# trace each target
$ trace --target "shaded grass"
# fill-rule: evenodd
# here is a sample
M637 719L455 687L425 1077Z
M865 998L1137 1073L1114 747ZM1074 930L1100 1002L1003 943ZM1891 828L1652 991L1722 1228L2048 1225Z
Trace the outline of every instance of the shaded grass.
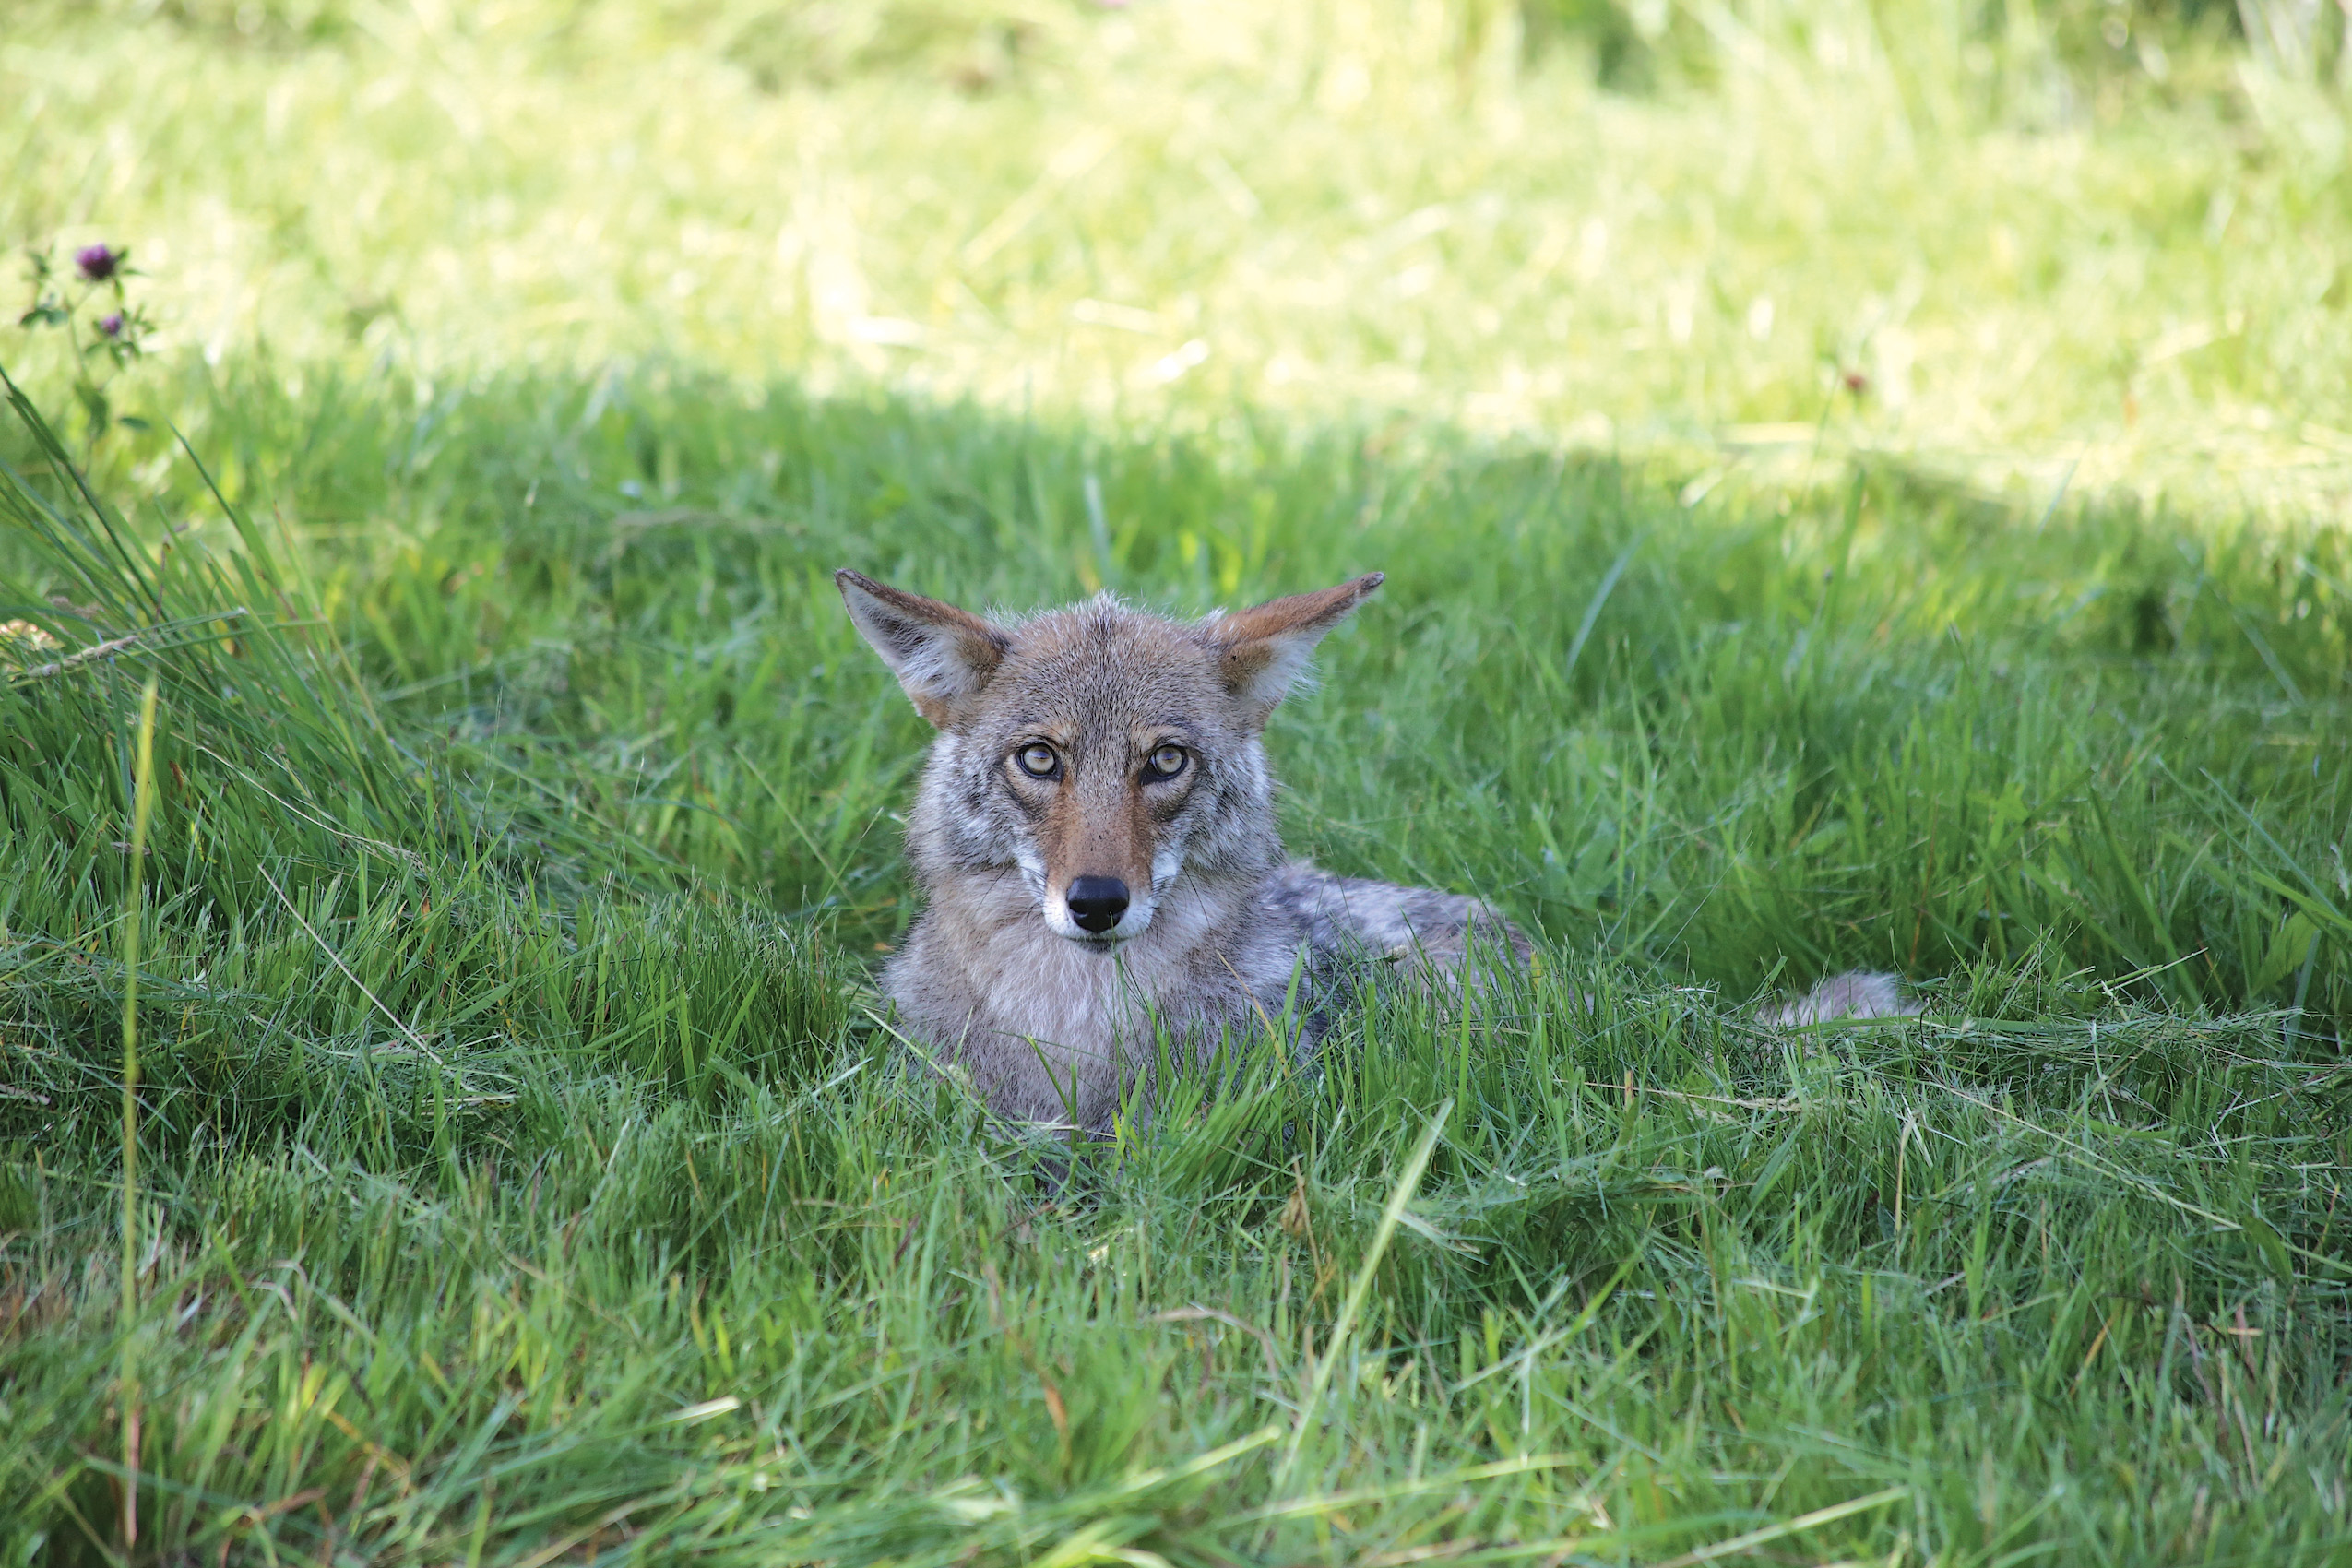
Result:
M1800 1560L2333 1562L2347 1546L2346 1011L2345 545L2338 535L2220 529L2085 507L2017 519L1891 469L1793 496L1723 484L1688 506L1655 473L1394 431L1121 438L963 409L738 391L678 374L577 387L518 378L424 399L365 382L295 397L233 366L208 395L237 431L225 515L191 464L160 473L152 522L77 499L24 405L9 441L7 604L72 649L136 637L107 659L8 678L0 1197L0 1517L11 1560L100 1561L117 1550L122 1356L138 1364L140 1559L1098 1561L1387 1560L1455 1542L1506 1558L1656 1562L1756 1532ZM1144 1134L1075 1150L1021 1138L901 1059L855 961L907 917L891 824L921 731L841 621L825 574L844 562L960 599L1030 606L1104 584L1194 608L1384 566L1390 585L1276 727L1292 837L1337 868L1479 886L1549 938L1542 972L1467 1013L1371 1001L1305 1076L1253 1057L1230 1084L1182 1083ZM146 1236L131 1338L116 1331L116 1059L128 726L148 671L164 684L141 972ZM1929 1019L1877 1030L1761 1035L1739 1002L1853 961L1897 966L1927 986ZM1373 1245L1417 1143L1444 1126L1386 1247ZM1366 1269L1361 1317L1335 1349L1339 1302Z
M1579 947L1598 942L1750 989L1784 960L1800 976L1862 963L1928 976L2055 944L2054 954L2108 977L2171 966L2153 985L2178 1005L2295 1005L2343 1018L2352 888L2344 721L2352 654L2352 555L2340 530L2194 525L2164 513L2083 505L2022 519L1892 468L1798 495L1724 487L1683 507L1642 469L1393 432L1296 436L1275 425L1123 441L969 410L809 399L782 386L747 396L681 374L582 389L525 380L399 413L399 398L329 390L298 405L256 376L218 387L220 407L251 409L237 469L311 549L326 612L387 707L459 744L502 794L547 801L548 830L628 847L799 909L849 911L854 936L887 941L907 914L888 824L923 731L839 615L828 574L842 564L954 598L1024 610L1109 587L1193 611L1381 567L1392 579L1365 628L1328 654L1333 696L1294 703L1274 737L1293 842L1346 872L1483 886L1515 913Z

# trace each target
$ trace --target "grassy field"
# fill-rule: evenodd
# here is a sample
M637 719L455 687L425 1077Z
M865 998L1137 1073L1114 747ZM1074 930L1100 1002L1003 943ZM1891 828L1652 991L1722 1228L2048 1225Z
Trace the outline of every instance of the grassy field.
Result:
M2352 1149L2352 537L2341 525L2348 196L2332 42L2122 7L1784 14L1769 6L1066 10L182 4L25 10L0 44L6 237L130 243L154 352L108 379L100 431L54 330L0 353L27 392L1 421L0 919L0 1562L1265 1562L2336 1563L2352 1555L2352 1216L2337 1213ZM896 826L925 732L837 608L838 564L970 602L1028 608L1105 587L1194 611L1384 568L1390 578L1273 732L1292 844L1338 870L1482 889L1544 938L1539 971L1465 1011L1379 1001L1344 1025L1312 1076L1268 1055L1213 1099L1185 1087L1144 1137L1082 1147L995 1125L896 1047L870 969L912 914ZM1902 970L1930 1010L1898 1027L1769 1035L1748 1004L1854 964Z

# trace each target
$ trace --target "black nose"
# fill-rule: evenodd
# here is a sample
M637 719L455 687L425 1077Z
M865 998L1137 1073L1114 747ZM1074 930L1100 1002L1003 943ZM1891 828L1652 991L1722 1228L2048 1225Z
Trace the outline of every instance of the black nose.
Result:
M1116 878L1087 875L1075 878L1068 888L1066 902L1073 917L1081 929L1093 934L1111 931L1119 922L1130 901L1126 884Z

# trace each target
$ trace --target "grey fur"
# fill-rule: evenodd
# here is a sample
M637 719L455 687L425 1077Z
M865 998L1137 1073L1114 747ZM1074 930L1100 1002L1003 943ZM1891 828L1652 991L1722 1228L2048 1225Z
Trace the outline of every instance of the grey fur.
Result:
M854 618L939 729L909 823L908 855L927 906L884 974L900 1027L927 1055L967 1071L992 1109L1012 1119L1106 1129L1133 1088L1149 1089L1162 1033L1176 1041L1180 1062L1205 1061L1229 1037L1264 1036L1305 983L1304 1044L1320 1028L1313 999L1353 961L1385 958L1414 972L1456 974L1479 928L1492 932L1497 949L1526 954L1526 938L1471 898L1336 876L1284 855L1262 740L1264 723L1316 640L1379 585L1376 577L1200 623L1181 623L1136 611L1107 597L1016 624L988 624L845 573L841 584ZM1074 874L1120 874L1134 893L1137 933L1111 946L1071 927L1061 897ZM1131 761L1140 737L1174 737L1191 758L1182 791L1136 785ZM1010 772L1007 758L1035 737L1051 742L1067 771L1050 794ZM962 647L990 668L943 670L939 653Z

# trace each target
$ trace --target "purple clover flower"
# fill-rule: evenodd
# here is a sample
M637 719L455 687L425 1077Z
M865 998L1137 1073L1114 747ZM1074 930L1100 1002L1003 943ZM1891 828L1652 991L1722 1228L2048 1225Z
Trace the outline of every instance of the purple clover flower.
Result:
M121 254L103 243L82 248L76 253L75 260L77 273L83 280L93 283L105 282L115 276L123 258Z
M118 312L102 317L97 324L99 332L110 339L119 339L124 329L124 318Z

